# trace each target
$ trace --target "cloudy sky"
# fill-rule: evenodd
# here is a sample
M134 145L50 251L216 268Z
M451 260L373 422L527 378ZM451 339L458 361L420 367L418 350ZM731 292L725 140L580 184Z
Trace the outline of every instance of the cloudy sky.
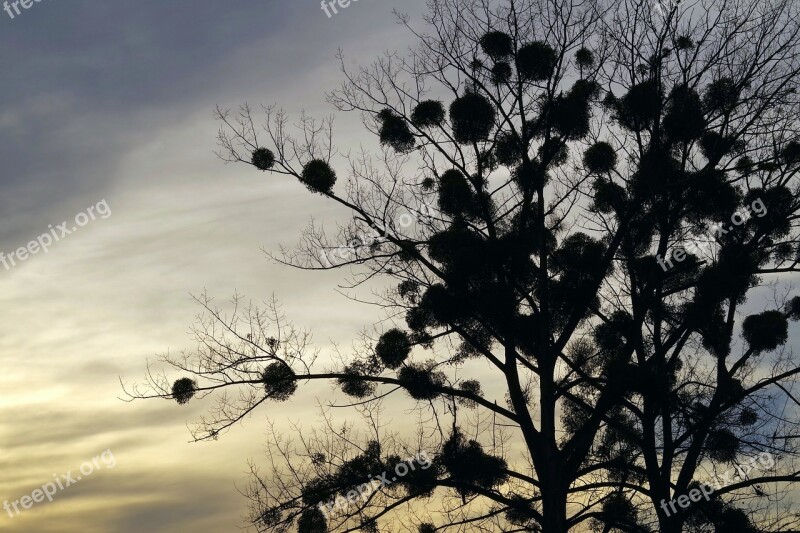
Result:
M266 417L304 418L314 411L265 408L216 442L190 445L187 426L207 405L178 406L166 401L123 403L119 380L141 381L148 357L193 347L188 331L199 309L190 296L205 291L223 301L236 291L258 302L276 295L293 321L312 330L318 347L350 342L361 328L376 321L373 309L350 302L335 292L336 276L302 273L272 264L262 252L293 243L310 217L333 221L343 215L295 183L224 164L214 156L216 126L212 108L277 103L296 116L302 109L319 116L330 112L323 95L342 80L334 56L340 46L353 64L362 63L385 49L403 49L412 43L407 33L395 24L391 11L395 5L420 20L422 0L362 0L328 19L317 0L154 1L42 0L13 18L0 11L1 96L0 141L0 250L7 255L65 221L104 201L112 214L92 221L8 270L0 264L0 353L4 362L0 389L0 500L15 501L45 484L109 449L114 457L71 486L13 518L2 511L0 532L138 532L235 531L244 524L247 502L236 490L247 482L246 462L263 454ZM344 117L337 135L345 144L358 135L355 120Z

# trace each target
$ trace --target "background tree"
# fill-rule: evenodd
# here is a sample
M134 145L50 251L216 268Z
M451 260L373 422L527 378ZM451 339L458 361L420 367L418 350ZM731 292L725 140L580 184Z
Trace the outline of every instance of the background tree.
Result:
M798 95L798 6L789 0L683 2L666 11L640 0L609 3L586 0L430 0L425 31L414 29L406 15L397 14L420 44L405 56L387 52L371 66L350 73L342 59L343 86L328 96L337 111L356 111L384 149L348 157L347 184L337 184L333 123L302 117L294 137L286 113L267 107L263 131L247 105L237 113L219 110L221 158L294 179L352 212L352 221L332 236L311 225L298 248L275 258L300 269L350 268L352 286L392 283L382 299L388 322L384 331L335 364L318 362L305 334L285 323L277 305L225 315L205 298L199 300L209 313L196 329L200 349L170 363L187 374L171 385L166 376L151 376L151 390L132 391L132 396L172 398L182 403L213 393L220 403L197 427L196 439L213 438L266 401L288 401L299 385L315 380L331 380L368 423L365 431L328 425L292 444L275 434L267 474L253 472L253 523L263 531L377 531L381 524L410 528L395 517L410 513L415 531L776 531L795 527L789 492L799 473L795 468L798 402L792 388L800 370L786 346L790 320L800 317L800 299L792 298L777 276L798 270ZM328 516L318 508L421 450L433 453L433 463ZM742 472L711 497L673 514L662 505L759 452L774 458L774 467ZM381 405L403 392L420 413L417 437L390 431L376 422ZM762 312L742 317L742 307L752 294ZM481 368L481 380L459 378L459 368ZM764 304L763 284L773 286L770 306ZM397 223L410 212L416 223Z

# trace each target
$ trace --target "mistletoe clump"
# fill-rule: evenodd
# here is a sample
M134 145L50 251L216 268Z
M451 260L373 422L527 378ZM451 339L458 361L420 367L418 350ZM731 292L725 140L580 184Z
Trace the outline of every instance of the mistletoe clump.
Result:
M390 146L396 151L400 153L406 153L412 151L416 145L416 140L405 120L390 109L385 109L378 114L381 125L379 135L381 144Z
M253 151L251 161L254 166L260 170L265 171L270 170L274 165L276 160L274 154L271 150L264 148L259 148Z
M375 351L377 356L386 367L395 369L402 365L411 353L411 344L408 336L404 331L394 328L382 334L376 346Z
M475 440L466 441L464 436L460 430L456 428L448 440L444 443L439 460L445 469L450 475L452 481L460 485L457 489L462 496L467 496L475 493L469 486L484 489L489 489L498 485L505 481L507 477L505 470L507 465L505 460L485 453L482 446Z
M517 54L517 66L520 77L527 80L534 81L542 81L546 80L553 74L557 61L557 57L556 53L551 46L543 42L535 41L520 48Z
M441 211L450 216L456 218L471 218L477 215L478 209L475 194L470 184L465 176L458 170L452 169L443 173L439 180L439 195L438 204Z
M730 430L723 428L712 430L709 434L706 440L705 446L707 454L712 460L727 463L733 463L736 459L737 455L739 451L740 441Z
M489 31L480 40L480 45L483 51L490 57L496 61L498 61L509 56L513 53L513 42L511 36L501 31Z
M582 46L575 54L575 58L577 65L581 68L589 68L594 65L595 60L594 55L590 50Z
M174 381L172 388L172 398L176 400L178 404L183 405L189 402L194 396L197 389L196 382L190 378L182 378Z
M330 193L337 178L335 172L326 161L315 159L306 164L301 175L302 182L313 192L322 193Z
M419 127L428 127L439 126L444 122L445 116L445 112L443 104L439 101L433 100L420 101L412 111L411 119L414 124Z
M751 348L757 352L768 351L773 350L779 346L785 344L788 338L788 323L786 318L780 311L767 311L760 314L747 316L742 324L743 336Z
M345 367L342 373L344 377L337 378L337 382L343 392L347 395L359 399L367 397L373 393L377 385L376 383L364 380L363 376L372 374L375 370L374 366L368 362L358 361Z
M324 533L328 531L327 522L324 515L321 510L315 507L304 510L298 522L298 533Z
M434 371L431 365L410 365L402 368L398 373L398 379L411 397L417 400L432 400L439 396L441 392L435 389L443 387L445 380L445 376L442 372Z
M296 374L289 366L282 362L274 362L267 366L262 374L262 380L267 396L280 402L288 400L297 389Z
M508 82L511 78L513 73L511 65L506 62L502 61L496 63L492 68L492 81L495 85L499 85Z
M584 152L584 163L587 169L592 173L603 174L607 173L614 169L617 161L616 153L613 148L609 143L601 141L594 144Z
M450 115L454 137L459 144L469 144L486 140L494 127L497 113L495 108L485 96L474 92L468 92L453 101L450 107Z

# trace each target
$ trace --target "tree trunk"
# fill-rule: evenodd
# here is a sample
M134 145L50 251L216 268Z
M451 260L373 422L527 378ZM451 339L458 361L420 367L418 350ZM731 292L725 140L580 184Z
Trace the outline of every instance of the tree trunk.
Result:
M543 533L568 533L567 520L567 495L564 486L551 486L549 491L543 492Z

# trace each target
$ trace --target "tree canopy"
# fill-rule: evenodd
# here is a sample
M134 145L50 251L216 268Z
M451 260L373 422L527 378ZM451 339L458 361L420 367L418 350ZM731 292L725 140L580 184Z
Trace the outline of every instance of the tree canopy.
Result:
M291 178L351 212L350 222L333 234L311 225L295 249L273 257L282 263L306 270L347 269L354 287L372 282L384 286L385 327L338 361L321 360L310 347L308 334L286 322L277 304L224 314L207 299L200 299L208 314L196 330L200 348L181 359L167 359L182 375L154 377L132 396L169 398L183 404L211 394L220 402L196 428L197 440L214 438L264 403L290 401L298 388L313 380L328 380L367 421L389 400L417 410L416 427L389 434L376 425L358 438L329 426L290 444L275 434L268 472L255 472L250 491L253 525L260 531L472 531L662 531L779 531L797 528L790 492L797 480L798 399L792 391L800 369L788 345L790 322L800 319L800 301L781 280L799 270L800 152L798 84L800 5L790 0L683 1L664 11L643 0L430 0L423 26L400 12L397 17L419 44L406 54L387 52L370 65L351 72L341 55L343 85L327 97L337 111L359 113L376 149L338 159L332 119L301 118L295 135L287 113L268 106L262 130L248 105L235 112L217 109L221 158L250 165L267 179ZM430 455L431 463L354 500L353 491L421 451ZM741 474L677 513L665 505L733 467ZM775 459L769 468L740 466L758 455ZM330 512L324 505L337 498L351 500ZM478 378L461 377L467 367L482 369ZM404 213L413 214L413 224L398 223Z

